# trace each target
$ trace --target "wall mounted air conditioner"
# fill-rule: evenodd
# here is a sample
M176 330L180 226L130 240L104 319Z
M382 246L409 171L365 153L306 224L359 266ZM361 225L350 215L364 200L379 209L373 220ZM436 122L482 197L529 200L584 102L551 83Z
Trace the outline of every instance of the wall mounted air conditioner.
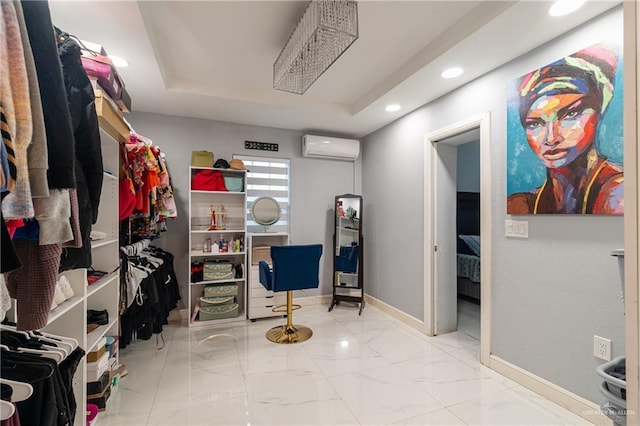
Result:
M358 157L360 150L360 140L338 138L313 135L303 135L302 148L303 157L308 157L332 159L336 160L353 161Z

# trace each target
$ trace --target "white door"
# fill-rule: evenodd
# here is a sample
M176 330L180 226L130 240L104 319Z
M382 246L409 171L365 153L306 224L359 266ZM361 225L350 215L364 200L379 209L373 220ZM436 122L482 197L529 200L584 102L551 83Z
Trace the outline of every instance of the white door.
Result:
M443 334L457 330L457 281L456 258L456 197L457 191L456 186L457 146L448 144L444 140L436 143L436 161L435 202L436 206L435 213L435 244L437 248L435 252L435 275L436 279L435 298L437 302L435 317L435 334Z

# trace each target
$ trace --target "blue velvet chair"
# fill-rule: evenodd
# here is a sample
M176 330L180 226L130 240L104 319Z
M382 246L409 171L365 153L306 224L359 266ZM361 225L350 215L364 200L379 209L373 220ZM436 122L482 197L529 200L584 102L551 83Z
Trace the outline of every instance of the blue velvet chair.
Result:
M271 328L266 334L267 339L276 343L296 343L308 340L312 334L312 330L305 326L293 325L292 316L293 309L299 309L300 305L293 305L293 291L319 287L319 262L322 255L322 244L300 245L271 246L272 271L264 260L259 263L259 274L261 284L268 290L276 292L287 291L286 311L282 309L286 306L280 306L273 308L273 312L287 312L287 325Z

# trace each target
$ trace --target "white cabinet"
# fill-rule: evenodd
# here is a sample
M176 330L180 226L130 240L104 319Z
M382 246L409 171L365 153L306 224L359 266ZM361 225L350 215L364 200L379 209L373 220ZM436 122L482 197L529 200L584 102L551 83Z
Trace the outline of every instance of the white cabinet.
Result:
M189 230L189 252L190 271L207 266L214 268L224 268L226 264L232 266L232 275L218 279L190 273L189 282L188 307L190 315L189 326L201 326L233 321L246 318L246 278L247 274L246 249L247 240L246 227L247 208L246 199L246 170L190 167ZM205 291L207 287L212 294L229 294L225 289L236 288L235 300L224 303L230 306L217 311L204 312L205 307L216 306L201 299L206 296ZM221 175L231 188L231 180L235 180L234 187L243 189L239 191L231 191L217 190L215 179ZM198 180L198 182L206 182L205 186L194 186L194 177L204 171L211 179ZM236 186L239 179L243 184Z
M270 247L276 245L289 245L289 233L253 233L249 235L249 260L250 264L249 273L248 304L248 318L252 320L259 318L273 317L282 315L282 312L275 313L271 310L276 306L286 304L286 292L276 293L266 290L259 280L259 276L258 261L264 260L271 264L269 252Z
M70 270L62 273L69 281L74 292L74 296L59 305L50 312L47 326L43 328L43 331L76 339L87 353L99 349L98 344L104 336L118 336L119 332L118 322L119 316L119 284L118 203L119 143L101 128L101 138L104 175L97 223L91 229L106 234L105 238L92 241L92 265L95 270L109 272L105 276L90 285L87 284L87 271L83 269ZM84 408L86 404L86 388L87 378L86 357L84 357L77 370L73 380L74 393L77 405L75 425L85 425ZM89 310L107 310L110 321L87 334L87 312ZM119 366L117 349L110 360L110 365Z

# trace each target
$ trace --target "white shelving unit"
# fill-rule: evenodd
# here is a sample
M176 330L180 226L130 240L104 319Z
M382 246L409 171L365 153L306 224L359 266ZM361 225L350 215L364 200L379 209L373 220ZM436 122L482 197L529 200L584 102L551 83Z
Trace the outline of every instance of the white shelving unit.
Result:
M248 249L250 254L249 261L250 266L249 271L248 304L248 318L254 321L259 318L265 318L277 316L281 316L283 313L276 313L271 310L276 306L286 304L286 292L276 293L266 290L263 285L259 282L259 274L258 263L261 259L253 255L255 247L269 247L277 245L289 245L289 233L253 233L249 235L249 242ZM270 257L268 263L271 264Z
M87 285L87 271L83 269L68 270L60 274L68 278L75 295L59 305L50 312L47 326L41 330L49 333L74 338L86 352L96 350L98 342L106 335L118 336L119 332L118 322L119 316L119 273L117 269L119 264L118 223L118 181L116 177L119 169L119 146L117 140L101 129L101 138L104 174L98 218L92 229L106 233L106 238L92 242L92 261L94 269L109 272L106 276L91 285ZM86 389L87 373L86 356L79 365L73 380L74 395L76 399L77 407L74 425L82 425L86 423L84 412L87 394ZM109 323L87 333L87 313L89 309L100 310L107 309L109 316ZM110 361L117 363L118 351Z
M195 261L201 262L212 261L226 261L234 265L242 264L243 277L216 281L204 281L192 282L189 275L188 307L189 311L189 326L204 326L236 321L245 319L247 311L246 302L246 296L247 256L244 248L237 252L215 253L203 251L208 238L212 244L221 240L232 241L236 238L241 238L245 247L247 243L246 221L247 211L246 192L192 190L190 186L189 203L189 245L190 249L189 258L190 265ZM205 286L237 284L238 290L235 303L238 303L238 316L233 318L206 320L200 320L199 314L194 321L192 318L194 311L199 305ZM203 170L219 171L226 178L233 177L242 179L243 184L242 188L246 188L246 170L222 169L199 167L190 167L190 182L196 173ZM211 213L212 209L218 212L223 205L226 212L226 225L224 229L209 229L212 225Z

